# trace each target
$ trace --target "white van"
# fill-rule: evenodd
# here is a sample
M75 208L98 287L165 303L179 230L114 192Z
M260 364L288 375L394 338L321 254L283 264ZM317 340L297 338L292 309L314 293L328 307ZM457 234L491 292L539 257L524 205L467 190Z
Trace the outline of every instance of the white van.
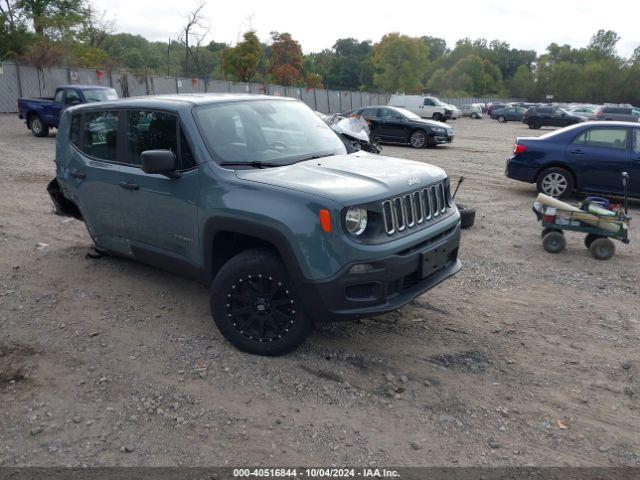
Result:
M445 121L453 116L453 111L451 106L441 101L436 97L416 95L392 95L388 104L390 106L401 107L410 111L423 118L431 118L437 121Z

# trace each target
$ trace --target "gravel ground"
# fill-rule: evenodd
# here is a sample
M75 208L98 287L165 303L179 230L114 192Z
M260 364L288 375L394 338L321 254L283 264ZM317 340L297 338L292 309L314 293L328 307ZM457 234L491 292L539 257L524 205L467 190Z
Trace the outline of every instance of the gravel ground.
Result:
M589 257L579 235L569 235L568 249L557 257L542 251L539 226L530 210L535 188L504 178L503 168L516 136L534 134L519 124L461 119L453 122L457 137L453 145L425 150L386 146L383 153L437 164L453 176L467 176L458 198L479 208L475 227L462 235L462 273L397 312L355 323L320 326L299 351L281 358L262 358L237 352L218 334L209 316L207 290L196 283L118 258L85 259L91 241L82 223L53 215L45 186L54 173L55 132L45 139L34 138L15 115L0 115L0 327L0 465L294 465L619 465L640 465L639 369L639 239L635 229L630 246L619 244L615 258L603 263ZM631 214L640 217L640 203L635 202Z

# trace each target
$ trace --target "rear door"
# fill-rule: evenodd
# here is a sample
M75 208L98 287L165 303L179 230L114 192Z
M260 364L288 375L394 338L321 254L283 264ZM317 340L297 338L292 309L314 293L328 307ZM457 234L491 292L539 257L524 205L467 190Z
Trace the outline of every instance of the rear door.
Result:
M566 156L577 177L577 185L578 189L590 192L607 193L613 193L618 194L622 193L622 171L629 171L631 164L630 137L628 128L622 127L592 127L577 135L567 147Z
M195 263L197 248L197 203L199 192L199 171L186 138L179 125L178 116L174 113L157 110L128 110L125 116L126 164L122 166L123 178L120 190L122 200L125 225L132 253L141 260L156 264L171 258L179 262ZM172 150L177 156L182 174L181 178L171 179L163 175L144 173L141 168L140 156L145 150Z
M372 108L368 107L363 109L359 112L367 122L370 128L371 134L372 137L376 137L383 141L390 139L384 137L384 131L381 127L380 123L377 117L378 108Z
M120 147L120 112L116 110L100 110L74 114L71 119L70 138L70 159L63 169L65 188L69 188L81 211L88 229L97 246L119 253L126 254L128 250L126 244L120 197L120 190L122 153Z

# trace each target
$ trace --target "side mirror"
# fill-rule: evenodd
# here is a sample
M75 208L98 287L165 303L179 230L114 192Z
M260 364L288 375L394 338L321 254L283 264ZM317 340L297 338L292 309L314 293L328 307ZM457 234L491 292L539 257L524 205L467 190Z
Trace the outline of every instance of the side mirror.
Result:
M182 174L177 171L177 159L173 151L167 150L149 150L141 153L141 168L145 173L154 174L161 174L173 179L181 178Z
M80 99L73 99L68 102L68 105L73 106L77 105L81 103Z

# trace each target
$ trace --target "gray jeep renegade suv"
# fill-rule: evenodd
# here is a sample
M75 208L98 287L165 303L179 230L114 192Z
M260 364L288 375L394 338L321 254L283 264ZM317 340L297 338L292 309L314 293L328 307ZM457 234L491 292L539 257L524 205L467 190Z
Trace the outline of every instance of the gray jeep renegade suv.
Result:
M243 95L202 95L147 97L79 106L66 110L61 119L56 148L57 175L47 187L58 213L83 220L99 252L126 257L189 276L209 286L212 317L223 335L238 348L260 355L279 355L295 349L311 331L314 322L362 318L397 309L460 270L458 255L461 217L451 199L449 180L442 169L426 164L353 151L307 106L293 99Z

